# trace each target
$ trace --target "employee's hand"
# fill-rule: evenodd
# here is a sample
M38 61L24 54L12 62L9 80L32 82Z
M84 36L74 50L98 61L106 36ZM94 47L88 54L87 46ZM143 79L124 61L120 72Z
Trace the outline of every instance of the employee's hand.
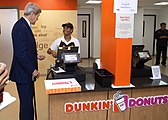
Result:
M9 78L8 74L8 70L6 69L6 65L5 64L0 62L0 90L4 87Z
M38 55L38 60L44 60L46 57L43 55Z
M51 50L51 49L50 47L47 51L48 54L51 54L55 59L57 56L57 52L55 50Z
M37 79L40 75L39 71L35 70L34 71L32 75L33 79L34 78L36 77Z
M53 57L57 57L57 52L52 50L52 55Z

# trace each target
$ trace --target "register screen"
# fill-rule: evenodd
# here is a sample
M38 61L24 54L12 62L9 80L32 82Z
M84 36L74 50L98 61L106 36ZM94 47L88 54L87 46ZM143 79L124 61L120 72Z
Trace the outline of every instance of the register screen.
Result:
M77 54L72 54L68 55L65 55L65 61L68 62L77 62Z
M138 52L140 58L149 58L150 57L148 52Z

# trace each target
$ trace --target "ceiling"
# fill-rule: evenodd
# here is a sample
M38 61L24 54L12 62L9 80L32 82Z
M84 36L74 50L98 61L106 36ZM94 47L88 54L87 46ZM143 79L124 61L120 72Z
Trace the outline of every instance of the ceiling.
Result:
M168 1L168 0L138 0L138 6L143 7L153 7L157 8L158 7L159 8L161 6L156 6L152 5L156 2L161 1ZM77 0L78 2L78 6L86 6L89 5L84 3L87 1L89 0Z

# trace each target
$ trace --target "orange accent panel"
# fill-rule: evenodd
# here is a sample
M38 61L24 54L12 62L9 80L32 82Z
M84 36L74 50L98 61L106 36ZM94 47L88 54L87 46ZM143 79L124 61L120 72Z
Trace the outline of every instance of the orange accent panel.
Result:
M114 85L118 86L122 86L129 85L130 83L131 64L131 54L132 44L132 40L131 38L127 39L119 39L115 38L115 32L116 16L113 12L113 10L114 0L102 0L102 18L101 45L100 60L101 58L101 67L106 69L108 70L115 75L115 79L113 83Z
M100 54L101 60L101 67L108 69L108 70L114 74L115 74L115 67L112 66L116 63L114 62L116 62L114 58L116 55L116 45L115 47L116 42L114 37L115 33L115 28L111 26L115 26L115 14L113 14L113 10L112 8L113 4L113 0L109 0L108 2L104 0L104 1L102 0L102 24L101 33L102 31L101 36L101 50Z
M1 0L0 4L1 8L3 6L7 7L5 6L15 6L19 7L20 10L23 10L25 6L28 2L33 2L37 4L41 7L42 10L77 10L77 0L30 0L32 1L28 0Z

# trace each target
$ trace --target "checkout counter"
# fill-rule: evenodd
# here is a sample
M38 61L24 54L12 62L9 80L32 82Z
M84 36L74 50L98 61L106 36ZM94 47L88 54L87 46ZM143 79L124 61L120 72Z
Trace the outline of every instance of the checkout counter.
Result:
M103 87L96 81L95 77L95 73L93 69L94 68L83 68L86 77L84 81L78 81L78 82L81 86L81 91L79 92L51 94L48 95L49 97L48 103L49 107L49 120L104 120L167 120L168 118L168 76L162 75L162 79L160 80L152 80L148 77L135 77L131 78L131 83L136 87L128 88L121 88ZM107 107L111 108L109 109L102 109L102 104L97 104L101 101L111 101L116 93L118 92L116 91L122 91L122 94L129 96L129 98L134 98L134 100L137 100L135 105L122 112L114 112L113 109L112 105ZM159 96L161 95L165 95L165 97L164 101L160 101L162 100L158 98L158 100L160 103L164 102L164 104L146 105L147 106L142 105L140 100L144 99L150 96ZM84 103L88 103L92 102L94 109L89 108L89 110L82 111L82 107L76 105L78 104L79 105ZM52 71L51 71L47 77L47 80L55 79L54 78L57 74ZM73 110L68 112L64 111L66 110L66 106L65 105L70 103L73 104ZM141 104L141 106L137 105Z

